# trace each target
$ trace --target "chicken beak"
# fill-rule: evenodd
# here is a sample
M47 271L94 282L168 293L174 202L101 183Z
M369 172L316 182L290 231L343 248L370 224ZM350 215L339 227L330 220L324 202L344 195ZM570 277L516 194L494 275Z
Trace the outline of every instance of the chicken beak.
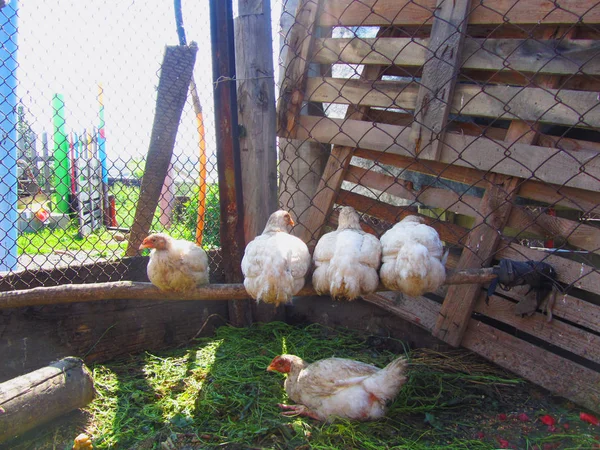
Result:
M267 368L266 370L269 371L276 371L276 370L271 363Z
M290 217L289 220L289 225L293 227L294 225L295 227L295 222L294 222L293 218Z
M139 250L146 249L146 248L150 248L149 244L145 238L144 240L140 246L139 245Z

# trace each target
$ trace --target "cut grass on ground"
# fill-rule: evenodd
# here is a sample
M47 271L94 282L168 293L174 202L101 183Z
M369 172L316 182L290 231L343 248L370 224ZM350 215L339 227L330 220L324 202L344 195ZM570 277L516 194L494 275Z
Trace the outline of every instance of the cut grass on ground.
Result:
M327 425L307 418L281 416L276 403L288 402L283 389L283 375L265 371L272 358L280 353L294 353L309 361L334 356L350 358L383 366L402 353L403 344L392 339L367 336L344 329L330 329L316 324L298 328L278 322L246 328L220 327L214 337L197 339L186 348L155 354L147 353L92 367L98 396L86 410L86 415L38 431L34 437L10 448L62 449L71 447L73 438L82 431L91 435L95 449L168 449L222 448L381 449L491 449L498 448L541 449L592 448L600 443L594 436L600 431L578 419L579 409L565 402L553 399L545 392L464 351L441 353L430 351L410 351L411 367L409 381L391 406L386 419L367 423L337 422ZM539 416L551 414L557 421L554 432L540 422Z

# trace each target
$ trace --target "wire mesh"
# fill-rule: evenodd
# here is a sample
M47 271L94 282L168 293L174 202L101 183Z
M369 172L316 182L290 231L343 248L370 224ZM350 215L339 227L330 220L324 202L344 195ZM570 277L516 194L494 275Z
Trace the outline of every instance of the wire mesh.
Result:
M174 1L150 5L138 2L83 2L63 0L52 3L22 0L11 2L0 9L3 37L1 76L4 82L1 91L3 140L0 173L0 262L3 275L47 268L51 279L32 279L32 285L74 282L64 276L68 268L80 267L80 271L93 273L97 280L118 280L126 277L126 266L120 263L128 244L128 234L134 219L150 141L162 59L166 45L178 45L180 40L177 31ZM209 17L206 5L183 1L182 12L188 42L197 41L199 48L194 78L197 99L189 92L179 126L174 152L151 227L151 232L166 232L176 238L200 242L207 251L220 248L218 175L216 163ZM213 250L209 255L213 268L220 265L221 255Z
M457 267L470 254L478 267L488 267L503 258L542 260L561 268L560 281L566 293L582 289L598 294L600 235L599 221L600 147L598 89L600 85L600 3L595 1L572 3L525 0L497 3L472 1L462 18L446 14L448 2L355 0L287 1L282 6L279 100L280 203L297 218L294 232L313 245L322 233L336 226L337 206L352 205L361 215L364 228L379 236L407 214L418 214L437 229L450 252L447 268ZM472 237L488 240L501 238L491 251Z

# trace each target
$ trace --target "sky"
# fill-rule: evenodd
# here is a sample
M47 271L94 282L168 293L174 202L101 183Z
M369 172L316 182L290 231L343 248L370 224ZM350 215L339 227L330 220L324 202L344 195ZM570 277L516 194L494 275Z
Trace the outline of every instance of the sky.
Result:
M64 95L67 132L80 133L98 126L98 83L103 85L108 159L139 157L146 156L153 121L159 71L165 45L178 45L172 0L19 0L18 73L18 95L26 109L33 131L40 135L45 131L51 133L52 127L51 99L56 92ZM212 79L209 10L208 0L182 0L182 6L187 42L196 41L199 47L194 74L203 106L207 132L206 141L210 160L214 165L214 109L212 97ZM181 121L174 154L195 157L198 149L195 117L189 101ZM273 17L279 17L279 1L273 1ZM273 36L277 40L277 24ZM279 49L276 41L273 48Z

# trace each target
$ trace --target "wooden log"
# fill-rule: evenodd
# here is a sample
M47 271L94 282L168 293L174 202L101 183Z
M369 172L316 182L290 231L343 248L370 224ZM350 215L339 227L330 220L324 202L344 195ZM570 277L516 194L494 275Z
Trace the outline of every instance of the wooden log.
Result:
M467 37L464 41L462 55L459 61L460 69L490 71L491 78L494 71L505 72L524 72L528 73L568 75L572 73L581 73L591 75L600 75L600 62L595 58L600 47L598 40L555 40L541 41L526 39L480 39ZM311 58L315 62L323 64L337 64L335 63L395 66L404 67L421 67L426 61L427 38L325 38L316 40Z
M481 171L492 171L506 175L528 179L534 175L538 180L557 185L577 188L596 192L600 191L600 159L596 150L584 150L569 154L562 150L518 143L512 145L488 138L446 133L439 162L469 168L475 168ZM301 126L296 137L320 142L379 151L383 153L414 157L407 149L409 142L410 128L395 125L379 124L375 127L369 122L348 119L318 118L310 116L300 116ZM508 150L511 154L510 159L505 155Z
M188 46L167 46L161 68L156 105L156 110L140 194L133 224L131 228L126 255L133 256L139 253L139 246L144 238L149 232L160 195L172 156L179 124L184 105L186 100L198 48L196 44Z
M52 363L48 366L0 384L0 443L20 435L33 428L78 408L85 407L94 397L94 388L92 376L90 372L79 358L69 357Z
M409 150L422 159L437 160L440 154L446 123L450 112L462 48L464 38L470 1L466 0L459 2L444 0L438 0L434 15L432 29L425 58L425 62L418 92L409 145Z
M326 3L323 13L319 17L319 25L334 26L388 26L392 25L403 26L413 25L421 27L432 22L436 0L421 0L417 2L413 0L363 0L359 2L352 0L331 0ZM473 2L469 15L469 24L494 24L499 25L508 22L512 24L533 24L537 25L563 23L571 25L579 18L585 23L600 23L600 10L578 0L564 0L560 2L560 9L553 0L531 0L527 1L497 0L491 5L480 2Z
M31 289L0 292L0 310L8 308L19 308L29 306L50 305L99 301L104 300L117 300L130 299L168 301L180 301L245 300L251 298L246 291L243 284L212 284L200 287L186 293L169 293L161 291L150 283L140 282L121 281L116 282L76 285L67 285L47 287L39 287ZM450 284L486 283L497 277L493 273L493 267L480 269L450 272L445 283ZM314 289L309 282L296 296L303 296L317 295ZM378 290L387 290L381 284Z

